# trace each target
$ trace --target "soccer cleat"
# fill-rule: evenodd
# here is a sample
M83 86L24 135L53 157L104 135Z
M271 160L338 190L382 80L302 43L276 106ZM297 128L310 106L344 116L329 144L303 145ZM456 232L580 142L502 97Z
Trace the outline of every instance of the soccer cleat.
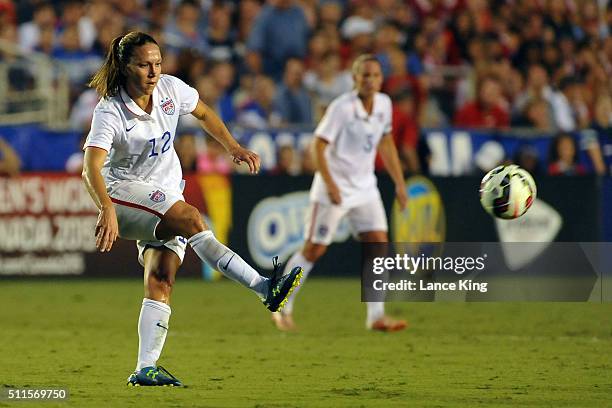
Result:
M288 298L293 291L300 283L303 273L303 269L299 266L292 269L291 272L286 275L282 275L282 264L278 262L278 258L276 255L273 259L274 272L272 276L269 280L269 287L267 296L262 300L264 304L270 311L275 312L280 311L286 303Z
M175 377L164 368L161 366L156 367L154 366L148 366L150 367L145 367L140 370L133 373L127 378L127 386L183 386L182 382Z
M387 316L383 316L367 326L368 329L376 331L389 332L394 332L404 330L407 326L407 322L404 320L397 320Z
M272 315L272 320L278 330L282 331L295 331L296 327L291 314L284 314L280 312L274 312L270 315Z

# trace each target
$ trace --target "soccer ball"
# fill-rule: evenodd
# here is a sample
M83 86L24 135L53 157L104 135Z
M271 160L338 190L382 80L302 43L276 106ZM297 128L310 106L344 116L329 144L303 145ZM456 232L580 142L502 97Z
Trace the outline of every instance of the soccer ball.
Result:
M482 180L480 186L480 200L481 204L486 211L492 215L504 219L514 219L519 217L525 213L531 206L536 197L536 186L532 177L527 171L516 165L502 165L493 169L486 174Z

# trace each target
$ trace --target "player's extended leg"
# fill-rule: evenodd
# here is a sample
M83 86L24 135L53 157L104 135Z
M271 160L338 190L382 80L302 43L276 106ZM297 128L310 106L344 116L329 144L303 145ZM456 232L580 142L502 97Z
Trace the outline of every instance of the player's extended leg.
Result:
M283 307L290 293L299 285L302 274L302 267L296 266L287 274L282 276L275 266L275 275L270 280L259 274L238 255L217 240L204 222L198 210L194 207L182 201L178 201L162 216L155 233L158 239L166 239L176 236L189 237L188 242L201 259L231 279L254 291L262 300L269 310L276 311Z
M327 250L327 245L314 243L308 239L304 244L303 248L295 253L286 263L285 271L290 271L295 267L301 265L303 270L302 285L295 288L282 311L272 314L272 319L278 329L284 331L288 331L295 330L295 324L292 316L293 308L297 294L304 283L314 264Z
M135 386L182 386L181 382L161 367L156 366L163 348L169 326L169 320L171 313L169 302L176 274L181 262L179 257L171 250L164 247L159 248L147 248L144 253L144 288L145 296L142 305L138 323L139 344L138 359L135 372L128 379L128 385Z
M376 330L388 332L403 330L407 325L406 320L397 320L385 315L384 308L384 302L366 302L367 312L366 327L372 330ZM388 243L388 236L386 231L367 231L359 233L359 238L362 243Z

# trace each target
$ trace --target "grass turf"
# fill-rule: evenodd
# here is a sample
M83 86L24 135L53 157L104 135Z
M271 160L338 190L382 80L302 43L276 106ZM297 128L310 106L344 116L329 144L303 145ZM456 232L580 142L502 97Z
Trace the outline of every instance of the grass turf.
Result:
M388 303L387 312L408 318L411 327L404 332L392 334L372 333L364 329L365 306L359 303L359 282L352 279L310 279L297 302L295 316L301 330L296 333L279 333L272 326L267 312L256 297L232 282L209 283L179 279L174 291L169 335L160 362L186 384L185 388L125 387L125 380L134 367L137 348L136 326L142 295L141 282L132 280L66 281L1 281L3 300L0 387L67 387L71 393L68 402L44 403L44 407L60 406L181 407L379 407L396 406L435 407L511 406L534 407L603 407L612 404L612 327L610 323L612 304L565 303ZM0 399L0 407L17 405Z

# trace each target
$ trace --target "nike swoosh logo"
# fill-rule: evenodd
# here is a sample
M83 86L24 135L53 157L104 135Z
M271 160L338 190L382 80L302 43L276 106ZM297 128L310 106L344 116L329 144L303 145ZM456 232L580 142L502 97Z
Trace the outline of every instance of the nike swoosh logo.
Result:
M126 128L126 132L128 132L133 129L136 125L136 122L132 127L128 128Z
M231 261L235 255L234 253L223 268L223 265L222 268L223 270L227 271L227 269Z
M162 325L158 322L156 325L159 327L160 327L166 330L167 332L168 328Z

